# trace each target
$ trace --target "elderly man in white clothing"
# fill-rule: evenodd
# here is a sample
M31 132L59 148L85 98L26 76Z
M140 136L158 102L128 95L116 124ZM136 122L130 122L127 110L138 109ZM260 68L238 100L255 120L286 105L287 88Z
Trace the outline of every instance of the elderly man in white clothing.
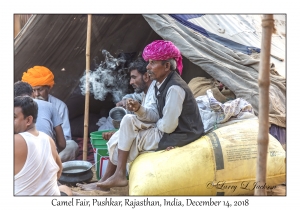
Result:
M60 152L59 155L63 163L64 162L72 160L75 160L78 153L78 145L73 139L72 141L68 109L65 103L57 98L49 94L50 90L54 84L54 76L52 72L47 68L43 66L34 66L23 73L22 81L28 83L32 86L34 93L34 98L41 99L47 101L51 103L56 107L57 111L63 122L62 127L66 141L66 145L65 149Z
M143 58L149 62L147 69L151 80L156 80L155 89L155 95L147 93L146 97L150 97L156 103L151 106L144 104L140 105L137 101L131 100L127 100L127 108L135 112L137 115L127 115L122 119L119 131L113 135L107 144L109 151L110 162L103 177L97 185L102 190L108 190L112 187L121 187L129 185L126 176L126 163L134 160L141 152L163 150L170 147L183 146L194 141L204 134L203 125L197 104L190 89L185 82L176 71L182 72L182 58L179 50L172 42L161 40L157 40L146 46L143 52ZM156 116L158 111L159 118Z

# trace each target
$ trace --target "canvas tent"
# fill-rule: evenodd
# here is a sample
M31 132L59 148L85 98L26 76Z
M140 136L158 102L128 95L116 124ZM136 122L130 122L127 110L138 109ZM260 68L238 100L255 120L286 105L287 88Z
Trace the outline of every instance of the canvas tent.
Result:
M258 75L259 59L255 59L249 55L249 48L254 52L259 52L259 41L239 44L227 37L217 35L203 28L203 22L195 20L199 18L209 17L206 15L128 15L118 15L105 14L101 15L93 15L92 24L91 51L91 58L104 59L101 52L104 48L115 55L119 52L124 52L128 53L135 52L139 54L147 44L157 39L171 40L180 50L183 56L183 72L182 77L187 83L194 77L214 78L220 81L233 91L236 97L243 98L251 103L256 113L258 113ZM84 111L84 98L79 89L79 81L85 71L85 57L86 37L87 15L54 15L49 14L45 15L33 15L15 39L14 72L14 81L20 80L24 71L35 65L44 65L51 69L55 76L55 84L51 93L65 102L69 108L70 120L82 115ZM285 108L286 88L285 78L277 75L271 75L270 97L270 122L284 128L286 124ZM99 114L103 109L106 114L115 104L108 98L104 101L95 100L91 94L89 112ZM286 55L279 55L275 49L277 57L283 57ZM93 64L90 69L93 70Z

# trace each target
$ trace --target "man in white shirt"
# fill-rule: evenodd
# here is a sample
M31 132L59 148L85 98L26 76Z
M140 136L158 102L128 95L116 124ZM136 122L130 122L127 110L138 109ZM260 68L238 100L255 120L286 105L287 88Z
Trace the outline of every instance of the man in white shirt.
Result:
M15 195L72 195L71 189L64 185L58 186L57 181L62 172L62 164L57 152L54 140L46 134L36 129L35 124L38 113L38 105L30 96L19 96L14 98L14 174L14 191Z
M139 153L133 151L139 150L139 152L161 150L177 146L183 146L201 137L204 133L203 125L197 104L190 89L176 71L182 72L182 58L179 50L172 42L161 40L157 40L146 46L143 53L143 58L149 62L147 69L150 76L151 80L156 80L155 91L156 99L156 106L159 116L158 121L153 121L150 124L140 123L142 119L141 116L147 116L149 111L137 102L131 100L127 100L127 108L135 112L137 117L130 115L125 115L121 122L120 130L114 134L107 144L109 149L110 162L103 177L97 185L102 190L108 190L112 187L122 187L128 185L126 177L126 163L134 160ZM115 138L119 138L118 145L112 150L115 143ZM139 122L136 118L140 119Z
M23 73L22 81L29 83L32 87L34 92L34 97L38 99L42 99L51 103L56 107L57 111L63 122L61 126L63 130L66 141L66 145L65 149L60 152L59 155L63 163L64 162L72 160L75 160L78 153L78 145L75 141L71 139L71 130L70 126L68 109L65 103L57 98L49 94L50 91L54 84L54 76L52 72L46 67L42 66L34 66Z
M154 96L154 86L156 82L155 80L153 81L149 79L149 74L148 76L146 67L148 63L146 62L141 58L139 58L129 66L130 76L130 84L134 89L134 93L125 95L120 102L116 103L117 108L118 107L122 107L126 109L127 109L126 105L126 101L132 99L140 103L140 104L148 106L155 110L156 108L156 104ZM107 140L111 139L109 138L116 132L106 132L104 133L103 134L103 138ZM132 115L135 112L131 112Z
M128 157L124 157L123 159L125 163L120 171L124 172L126 177L126 162L131 162L141 153L145 151L154 151L157 147L159 141L161 137L161 134L157 129L156 132L151 132L150 129L155 127L155 123L158 119L158 112L156 107L156 103L154 89L155 81L150 80L146 67L147 63L141 58L130 64L129 68L130 74L130 83L135 91L133 94L129 94L123 97L123 100L117 103L116 106L122 106L133 113L125 115L121 122L120 129L116 132L109 132L103 133L103 138L110 141L107 143L110 159L105 174L100 180L99 183L103 182L111 176L116 171L118 159L124 150ZM76 185L85 190L94 190L99 189L107 192L110 188L104 187L97 188L98 183L85 184L87 185L78 184ZM125 183L123 184L127 185L127 180L125 176Z

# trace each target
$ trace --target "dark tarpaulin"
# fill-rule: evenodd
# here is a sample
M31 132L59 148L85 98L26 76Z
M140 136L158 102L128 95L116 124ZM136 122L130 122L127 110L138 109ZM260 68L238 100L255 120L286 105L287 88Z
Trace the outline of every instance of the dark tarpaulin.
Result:
M22 30L15 40L14 78L14 82L20 80L24 71L35 65L43 65L48 67L55 75L55 84L51 93L65 102L78 84L80 78L83 74L85 70L85 62L87 15L33 15L26 26ZM159 37L150 27L141 15L93 15L92 24L91 51L91 63L93 63L92 59L98 56L99 60L104 60L100 50L105 49L112 53L112 54L122 50L126 52L136 52L141 51L146 44ZM65 71L61 71L64 67Z
M14 82L20 80L24 71L35 65L43 65L49 68L53 73L55 77L55 84L50 93L62 100L67 104L69 111L70 119L84 114L84 104L85 98L81 93L79 86L79 81L85 71L86 59L86 47L87 15L80 14L74 15L64 15L48 14L46 15L33 15L15 39L14 62ZM157 39L162 39L149 25L142 15L117 15L108 14L104 15L92 15L92 22L91 47L90 55L91 61L91 70L95 70L94 59L98 59L97 64L104 60L101 50L105 49L115 56L120 52L130 53L132 52L141 53L146 45ZM188 83L193 77L197 76L212 77L194 64L184 57L183 62L184 68L182 77ZM104 101L95 100L91 94L90 99L90 112L99 113L103 108L106 112L115 105L109 100ZM64 67L65 71L61 71Z

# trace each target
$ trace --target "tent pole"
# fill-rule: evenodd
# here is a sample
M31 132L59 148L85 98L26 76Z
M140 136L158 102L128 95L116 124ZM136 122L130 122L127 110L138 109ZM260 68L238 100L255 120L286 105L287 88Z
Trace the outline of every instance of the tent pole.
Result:
M269 141L269 97L270 75L270 59L271 41L272 35L274 28L274 22L273 15L263 15L262 22L262 37L260 61L259 76L258 80L259 90L259 127L257 143L257 147L258 153L256 171L256 182L257 186L262 186L260 190L259 187L256 187L254 191L254 195L267 195L267 192L264 186L266 184L267 166L268 147Z
M86 51L86 85L85 104L84 125L84 130L83 149L83 160L86 161L87 159L87 151L88 135L88 131L89 113L89 98L90 94L89 85L89 80L90 62L90 52L91 34L91 27L92 17L90 13L88 16L87 28L87 32Z
M14 15L14 38L17 36L21 29L21 23L20 19L21 19L20 15Z

